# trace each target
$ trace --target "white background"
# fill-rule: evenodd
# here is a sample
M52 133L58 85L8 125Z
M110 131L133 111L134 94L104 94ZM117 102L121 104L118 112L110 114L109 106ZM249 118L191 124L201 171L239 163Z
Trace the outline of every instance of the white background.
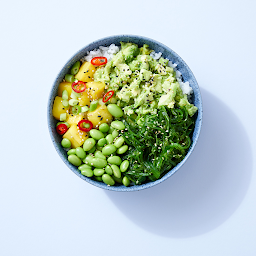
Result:
M0 27L1 113L0 221L0 256L25 256L114 255L237 256L256 256L256 178L255 171L256 139L255 90L256 50L256 2L252 0L168 1L140 1L136 0L122 1L104 0L92 1L62 1L58 0L32 1L9 0L1 2ZM144 191L131 193L120 193L105 191L87 183L72 173L64 164L53 147L47 127L46 111L49 93L56 76L62 67L73 54L94 40L116 34L129 34L140 35L154 39L170 47L184 59L194 73L202 92L204 113L202 132L197 146L186 164L173 176L162 184Z

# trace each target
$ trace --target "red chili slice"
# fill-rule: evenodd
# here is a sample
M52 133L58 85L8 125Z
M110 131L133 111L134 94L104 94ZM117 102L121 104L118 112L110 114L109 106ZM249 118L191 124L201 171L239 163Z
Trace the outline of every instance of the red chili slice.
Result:
M57 132L59 135L63 135L65 132L66 134L66 132L68 129L66 124L59 124L56 128Z
M73 82L72 84L72 88L75 92L80 93L84 91L85 91L86 87L86 83L81 81L77 81L79 82Z
M104 96L102 100L104 103L111 99L111 98L114 94L114 92L115 91L111 90L107 92Z
M90 131L93 127L92 121L91 123L89 120L82 120L80 121L79 121L78 125L79 129L85 132L86 132ZM88 124L91 126L88 128L84 127L84 124Z
M107 63L107 58L105 57L95 57L91 60L91 64L95 65L93 66L98 66L103 65Z

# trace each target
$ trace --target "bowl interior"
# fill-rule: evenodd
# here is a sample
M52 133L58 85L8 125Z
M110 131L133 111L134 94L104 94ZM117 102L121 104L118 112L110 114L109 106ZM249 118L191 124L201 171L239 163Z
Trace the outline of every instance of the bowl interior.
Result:
M174 174L185 162L193 150L197 142L201 128L202 120L202 101L200 91L196 80L193 74L185 62L172 50L166 46L152 39L131 35L117 35L98 40L90 44L79 51L66 63L59 73L54 83L50 94L47 113L48 119L48 126L51 138L55 148L59 155L68 167L77 175L82 179L85 180L95 186L109 190L118 191L136 191L151 187L162 182ZM68 73L73 64L86 55L88 51L94 50L100 46L109 46L111 43L120 46L120 41L127 42L132 42L142 46L146 44L157 53L162 51L162 57L170 59L174 63L178 64L176 68L181 72L184 82L188 81L194 92L192 99L194 104L198 109L194 131L192 137L192 143L186 156L181 162L159 180L141 185L126 187L122 185L108 186L101 182L96 181L81 175L77 168L68 162L66 152L60 144L62 138L57 133L55 128L57 121L53 118L52 113L53 102L58 90L58 85L63 79L66 73Z

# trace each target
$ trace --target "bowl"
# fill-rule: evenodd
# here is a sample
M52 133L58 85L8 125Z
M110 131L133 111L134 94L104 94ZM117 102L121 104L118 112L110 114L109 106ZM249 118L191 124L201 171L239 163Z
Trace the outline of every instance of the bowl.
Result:
M54 82L50 93L47 112L48 126L51 139L56 150L59 155L68 168L78 176L85 181L100 188L115 191L125 192L132 191L137 191L152 187L164 181L169 178L182 167L194 149L199 137L202 123L202 100L198 84L191 70L181 57L171 49L161 43L149 38L133 35L116 35L97 40L86 46L72 56L63 67L57 76ZM163 57L169 59L174 63L178 64L176 68L181 72L184 82L188 81L194 92L192 99L194 105L199 109L196 117L195 128L192 137L192 142L188 151L188 152L183 160L160 179L153 182L149 182L141 185L137 185L126 187L123 185L108 186L104 183L96 181L90 178L83 176L76 167L71 164L67 159L66 151L61 147L61 136L58 135L55 128L57 121L53 118L52 113L53 102L57 92L59 83L62 81L65 75L73 64L87 54L87 51L91 51L100 46L108 46L113 43L120 46L120 41L127 42L132 42L141 46L146 43L150 48L156 52L161 52Z

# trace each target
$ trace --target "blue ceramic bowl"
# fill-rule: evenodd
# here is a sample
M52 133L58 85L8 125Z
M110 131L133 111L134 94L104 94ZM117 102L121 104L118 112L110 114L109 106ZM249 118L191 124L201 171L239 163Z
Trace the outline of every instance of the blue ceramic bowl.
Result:
M142 190L157 185L173 175L186 161L191 154L198 140L202 122L202 101L199 88L196 80L192 72L183 59L172 50L166 46L154 40L140 36L130 35L117 35L101 39L91 43L79 51L66 63L57 76L50 93L47 112L48 120L48 126L52 142L59 155L72 172L73 171L77 176L91 184L104 189L116 191L121 191L125 192ZM68 162L66 152L62 147L60 143L62 137L58 135L55 128L57 121L53 118L52 113L53 102L57 92L59 83L63 80L65 74L69 72L70 67L77 61L86 55L87 51L91 51L100 46L108 46L113 43L120 46L120 41L127 42L132 42L137 44L140 46L146 44L156 52L162 52L162 56L169 59L174 63L178 64L177 68L182 74L184 81L188 81L193 89L194 93L192 98L194 105L198 107L198 111L194 130L192 138L192 143L186 156L182 161L159 180L141 185L126 187L122 185L108 186L105 184L86 177L80 174L79 169Z

